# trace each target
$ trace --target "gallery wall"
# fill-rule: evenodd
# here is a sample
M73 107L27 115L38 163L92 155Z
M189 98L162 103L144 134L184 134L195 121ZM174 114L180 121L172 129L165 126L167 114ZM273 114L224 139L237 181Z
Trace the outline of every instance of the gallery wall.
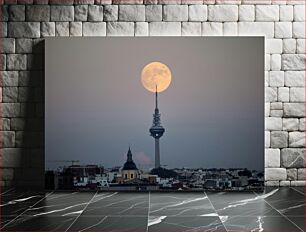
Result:
M304 0L138 0L6 0L2 1L0 16L1 38L0 45L1 115L1 186L25 186L42 187L44 182L44 38L52 36L213 36L260 35L266 37L265 58L265 148L265 172L266 186L290 186L305 185L305 118L305 9Z

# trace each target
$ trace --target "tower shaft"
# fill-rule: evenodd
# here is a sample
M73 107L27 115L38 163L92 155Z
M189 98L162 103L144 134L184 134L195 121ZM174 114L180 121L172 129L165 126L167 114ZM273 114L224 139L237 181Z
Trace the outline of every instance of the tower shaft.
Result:
M155 168L159 168L160 166L160 152L159 143L159 139L157 138L155 138Z

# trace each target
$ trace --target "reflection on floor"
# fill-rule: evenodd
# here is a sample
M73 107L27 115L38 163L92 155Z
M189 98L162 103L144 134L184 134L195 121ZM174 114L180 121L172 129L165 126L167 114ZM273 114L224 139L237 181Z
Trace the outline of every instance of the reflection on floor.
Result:
M1 231L90 231L143 232L151 231L166 232L172 232L233 231L254 231L285 232L305 231L305 191L303 187L291 188L267 189L262 193L248 192L232 193L228 192L212 193L159 193L155 192L147 193L97 192L48 192L44 193L22 192L12 189L1 192Z

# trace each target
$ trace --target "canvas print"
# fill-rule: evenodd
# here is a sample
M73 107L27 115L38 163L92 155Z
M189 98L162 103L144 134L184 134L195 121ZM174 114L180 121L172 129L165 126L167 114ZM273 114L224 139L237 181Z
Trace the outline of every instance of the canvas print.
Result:
M45 181L47 189L65 189L115 191L241 191L262 189L264 182L264 37L174 37L118 38L47 38L45 44L45 155Z

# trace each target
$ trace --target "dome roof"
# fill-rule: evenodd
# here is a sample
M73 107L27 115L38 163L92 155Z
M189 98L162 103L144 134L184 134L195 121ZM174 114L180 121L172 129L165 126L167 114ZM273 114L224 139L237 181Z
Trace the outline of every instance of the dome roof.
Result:
M125 163L122 170L138 170L135 163L132 161L130 162L129 161L125 162Z
M129 149L127 155L127 160L124 165L122 169L123 170L138 170L136 166L136 165L132 159L132 154L130 148Z

